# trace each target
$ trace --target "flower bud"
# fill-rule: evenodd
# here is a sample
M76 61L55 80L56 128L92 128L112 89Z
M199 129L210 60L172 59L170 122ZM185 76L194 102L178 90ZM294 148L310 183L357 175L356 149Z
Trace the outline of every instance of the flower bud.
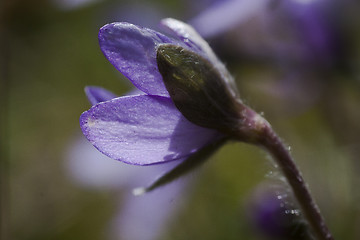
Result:
M264 125L268 124L261 116L242 103L235 93L237 89L232 89L232 85L229 84L214 63L211 62L202 56L181 46L168 44L163 44L158 47L157 54L157 63L164 82L171 98L181 113L190 121L198 125L203 127L216 129L226 134L241 140L253 142L257 140Z

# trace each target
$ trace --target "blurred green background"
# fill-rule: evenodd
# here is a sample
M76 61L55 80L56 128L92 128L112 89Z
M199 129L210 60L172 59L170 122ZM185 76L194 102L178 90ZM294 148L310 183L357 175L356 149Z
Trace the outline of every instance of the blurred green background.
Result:
M66 165L66 152L73 140L81 134L78 121L80 114L90 107L82 89L87 85L96 85L104 87L120 95L131 89L130 85L111 65L101 53L97 40L98 28L109 22L123 20L124 9L129 6L130 1L100 1L69 9L52 1L40 0L6 0L1 2L1 140L1 195L2 239L106 239L109 221L113 216L122 197L132 193L128 191L103 190L84 188L70 178ZM241 94L249 105L262 112L291 149L328 224L336 239L360 239L360 209L359 205L360 161L360 76L359 17L353 15L346 21L354 23L347 26L347 37L351 42L350 57L352 74L339 72L326 74L318 99L297 112L297 104L289 105L291 101L270 93L263 89L279 84L280 70L267 62L244 57L239 59L217 52L236 78ZM161 239L262 239L249 227L246 216L247 202L253 190L261 183L272 179L269 172L274 170L266 154L260 149L241 143L230 143L224 147L199 170L187 177L193 186L186 193L186 205L173 218ZM151 7L158 17L174 17L187 21L202 9L191 7L191 1L131 1L135 13L137 6ZM307 91L299 88L305 98Z

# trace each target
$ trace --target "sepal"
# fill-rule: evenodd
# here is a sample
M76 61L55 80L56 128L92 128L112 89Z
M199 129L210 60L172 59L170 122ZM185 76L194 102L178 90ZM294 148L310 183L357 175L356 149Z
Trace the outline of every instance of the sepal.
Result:
M133 189L133 194L137 196L142 195L148 192L152 191L173 181L183 176L199 167L227 141L227 137L223 137L210 144L204 147L197 152L192 155L172 169L168 172L161 176L148 186L146 187L141 187Z
M232 85L227 81L215 65L208 60L197 53L186 49L181 46L169 44L161 44L157 50L157 60L158 68L171 98L178 110L191 122L197 125L208 128L215 129L227 135L242 141L251 142L259 142L263 131L269 124L265 119L243 103L234 90Z
M163 44L158 47L157 54L157 61L158 67L171 98L181 113L190 121L200 126L221 130L226 132L236 124L243 106L240 99L234 97L226 81L216 67L209 61L195 52L186 49L180 46L168 44Z

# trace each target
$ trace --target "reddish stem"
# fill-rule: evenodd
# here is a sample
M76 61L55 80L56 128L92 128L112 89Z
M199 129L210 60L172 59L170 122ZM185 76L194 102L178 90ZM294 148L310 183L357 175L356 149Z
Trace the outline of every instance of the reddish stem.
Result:
M318 207L311 195L309 190L304 180L300 171L296 165L288 149L277 135L272 129L270 125L266 125L263 129L264 134L260 141L260 145L261 145L271 154L283 173L293 191L294 194L301 208L303 213L314 233L319 240L334 240L328 228L327 227Z

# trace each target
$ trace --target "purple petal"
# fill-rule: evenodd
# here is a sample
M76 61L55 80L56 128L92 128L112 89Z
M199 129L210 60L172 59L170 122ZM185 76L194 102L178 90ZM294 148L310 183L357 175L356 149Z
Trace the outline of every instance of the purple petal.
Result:
M150 29L142 28L132 24L126 23L112 23L106 25L100 29L99 36L99 41L102 52L111 63L140 90L148 94L164 96L169 96L157 67L156 58L156 46L163 43L171 43L176 44L176 41Z
M145 165L165 162L186 157L195 152L219 136L217 131L200 127L191 123L183 117L169 98L157 96L141 95L136 96L129 96L117 98L95 105L89 110L83 113L80 118L80 123L83 133L87 138L98 150L111 158L131 164L140 165Z
M196 52L202 52L206 57L212 61L216 59L217 62L217 59L215 55L210 47L206 41L197 33L193 27L183 22L170 18L165 18L167 19L163 19L160 23L162 27L169 31L176 36L183 42L184 42L186 46L190 47L190 49Z
M107 101L112 99L118 97L118 96L111 92L103 88L99 87L92 86L88 86L86 87L85 88L85 92L88 99L91 104L94 105L98 103Z
M168 163L148 166L144 167L131 165L120 163L109 158L99 152L87 141L83 137L74 139L69 145L65 163L68 170L69 178L73 180L78 184L89 189L121 191L125 191L125 198L120 200L118 206L119 210L111 224L111 239L153 240L158 239L167 228L172 218L186 198L186 192L183 191L188 181L185 178L165 186L157 191L146 194L141 197L136 197L131 194L132 188L141 186L152 180L154 176L161 175L178 164L178 161L173 161Z
M113 235L113 239L149 240L159 239L167 230L170 226L172 222L172 217L175 217L176 215L187 200L186 192L184 192L187 181L181 180L156 191L144 195L140 197L137 197L129 194L122 201L122 205L112 223L111 228Z
M125 187L129 184L131 184L132 176L137 175L136 171L140 168L144 170L140 173L144 173L146 169L136 166L125 164L119 164L119 162L109 158L96 149L82 136L81 138L77 138L69 144L69 148L66 157L66 167L68 170L69 178L73 180L78 184L84 187L92 188L100 190L109 189L113 189L118 190Z
M134 188L145 185L154 180L154 177L161 175L178 165L180 160L167 163L143 167L121 163L110 158L101 153L88 141L82 136L71 141L66 152L66 167L68 170L69 178L73 180L77 183L85 187L97 189L107 189L120 190L126 188L130 194L131 190Z
M69 11L85 7L89 6L98 2L100 2L103 0L53 0L51 1L55 6L56 7L60 9L60 10Z
M259 10L265 6L269 3L269 1L263 0L230 0L226 1L222 1L222 3L218 3L208 8L191 21L191 23L199 32L202 36L206 37L212 37L216 35L219 35L230 29L234 27L238 24L247 20L254 15L259 12Z

